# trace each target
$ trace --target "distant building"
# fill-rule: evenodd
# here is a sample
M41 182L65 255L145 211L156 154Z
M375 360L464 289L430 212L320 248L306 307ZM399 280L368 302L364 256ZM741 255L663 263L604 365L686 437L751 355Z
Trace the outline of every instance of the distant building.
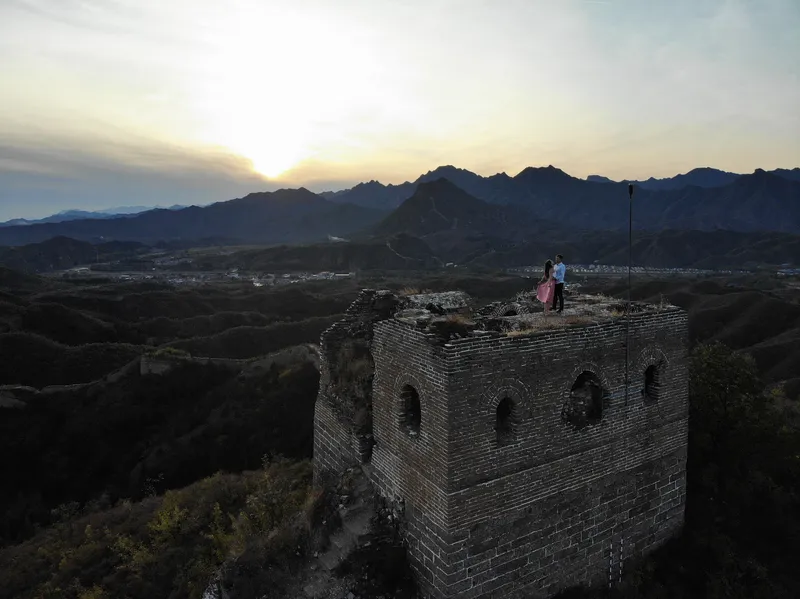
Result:
M789 268L780 270L775 273L779 276L795 276L800 275L800 268Z

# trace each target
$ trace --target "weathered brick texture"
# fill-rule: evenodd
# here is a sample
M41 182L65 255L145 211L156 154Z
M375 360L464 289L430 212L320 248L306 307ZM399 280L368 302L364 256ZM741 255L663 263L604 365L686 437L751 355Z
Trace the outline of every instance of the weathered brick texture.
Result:
M683 524L688 423L687 321L684 311L671 307L632 314L628 325L624 319L523 335L483 334L441 343L416 327L391 318L374 323L372 345L375 368L373 388L374 446L369 472L380 494L404 508L404 531L412 564L424 593L435 598L548 597L571 585L604 582L619 571L620 563L646 554L675 534ZM315 465L317 472L334 472L358 461L357 445L320 392L315 433ZM583 372L591 372L605 391L602 418L579 429L561 417L574 383ZM421 408L419 435L410 434L403 424L403 388L408 384L418 392ZM501 439L496 431L497 405L505 398L512 400L512 415ZM645 396L645 371L653 364L658 372ZM629 337L629 382L626 386L626 341Z
M345 469L358 463L359 444L353 432L353 423L346 399L338 397L331 383L331 368L336 359L338 349L352 333L353 329L366 329L370 336L372 331L373 306L379 292L367 289L362 291L346 312L344 318L323 332L320 343L320 386L315 411L314 456L314 475L316 484L322 484L334 478Z

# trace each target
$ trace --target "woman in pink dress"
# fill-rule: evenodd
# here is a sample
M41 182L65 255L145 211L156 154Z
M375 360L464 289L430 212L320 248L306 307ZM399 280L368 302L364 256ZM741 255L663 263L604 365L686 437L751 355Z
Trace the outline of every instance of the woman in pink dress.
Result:
M544 312L547 313L551 310L555 289L555 281L552 276L553 265L551 260L547 260L544 267L544 276L539 282L536 293L537 299L544 304Z

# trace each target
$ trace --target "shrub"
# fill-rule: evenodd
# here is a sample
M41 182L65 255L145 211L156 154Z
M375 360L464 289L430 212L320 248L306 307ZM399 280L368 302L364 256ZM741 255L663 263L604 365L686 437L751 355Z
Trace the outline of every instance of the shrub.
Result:
M304 343L317 343L323 331L337 321L338 317L327 316L308 319L296 322L278 323L265 327L238 327L210 337L200 337L189 340L182 340L170 343L172 347L188 351L195 356L222 358L246 359L267 354L283 348Z
M295 551L306 543L304 529L294 526L295 521L306 519L305 510L311 496L311 463L277 460L264 465L263 470L237 475L216 475L159 498L149 498L135 504L123 502L113 508L64 522L38 534L27 542L0 550L0 596L21 599L45 597L73 597L77 599L176 597L199 598L220 567L229 579L236 575L238 558L257 546L260 550L259 559L287 564L296 558ZM264 580L258 593L276 592L269 580Z
M95 343L72 347L65 346L35 334L25 333L0 334L0 384L20 384L39 388L51 385L65 385L95 381L129 363L143 352L144 348L132 345L116 343Z
M192 356L188 351L171 347L162 347L147 353L147 356L155 358L162 358L166 359L171 358L175 358L179 359L184 358L189 358Z

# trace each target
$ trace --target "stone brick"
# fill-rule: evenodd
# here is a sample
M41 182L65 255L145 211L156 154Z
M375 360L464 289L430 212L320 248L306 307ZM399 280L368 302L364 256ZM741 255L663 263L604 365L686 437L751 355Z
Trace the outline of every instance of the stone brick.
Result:
M401 510L409 559L424 595L436 598L514 596L548 597L571 585L607 582L608 572L625 571L624 563L660 546L684 525L688 423L687 314L674 307L641 309L625 319L612 318L591 324L511 336L490 331L443 342L407 319L396 319L385 311L376 317L374 305L387 293L364 290L341 322L324 333L321 344L321 385L315 413L315 476L318 482L361 461L363 455L350 423L329 388L326 358L356 325L366 329L375 369L372 391L373 445L368 474L377 491ZM603 390L602 417L581 427L564 420L573 383L586 371ZM417 392L422 413L418 433L412 435L404 425L403 390L408 384ZM500 444L495 430L497 405L506 397L513 405L509 436ZM646 369L657 366L656 388L643 395ZM505 303L484 311L493 319L502 318ZM626 342L629 378L626 382Z

